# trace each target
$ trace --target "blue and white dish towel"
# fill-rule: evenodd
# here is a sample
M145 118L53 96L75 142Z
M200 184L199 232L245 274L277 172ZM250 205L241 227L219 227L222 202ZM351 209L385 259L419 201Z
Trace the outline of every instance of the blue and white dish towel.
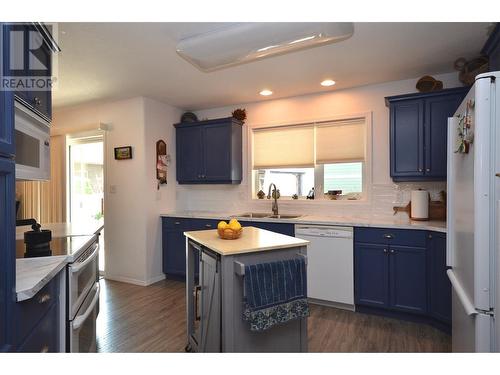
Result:
M243 319L249 322L251 331L264 331L276 325L285 323L289 321L309 316L309 307L307 301L307 282L306 263L304 258L293 259L252 265L245 265Z

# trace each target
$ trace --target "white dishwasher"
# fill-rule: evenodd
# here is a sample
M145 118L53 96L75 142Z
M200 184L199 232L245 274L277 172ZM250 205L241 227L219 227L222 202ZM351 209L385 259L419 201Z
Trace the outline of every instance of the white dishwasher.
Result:
M295 237L310 241L307 250L307 288L308 298L314 303L324 304L347 309L354 310L354 276L353 253L353 227L310 225L295 225Z

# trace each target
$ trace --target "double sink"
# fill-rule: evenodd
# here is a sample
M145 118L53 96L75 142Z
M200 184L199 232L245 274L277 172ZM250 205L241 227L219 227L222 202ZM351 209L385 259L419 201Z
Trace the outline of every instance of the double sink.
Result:
M237 217L252 218L264 218L283 219L293 219L301 217L303 215L293 214L277 214L279 215L264 213L243 213L245 214L237 215Z

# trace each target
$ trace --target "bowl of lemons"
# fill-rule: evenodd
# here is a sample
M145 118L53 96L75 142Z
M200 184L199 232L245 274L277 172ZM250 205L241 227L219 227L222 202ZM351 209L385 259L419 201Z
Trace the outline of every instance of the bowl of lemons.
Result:
M220 221L218 224L217 229L218 234L220 238L228 240L232 240L236 239L240 237L242 233L242 227L238 220L233 218L228 223L224 221Z

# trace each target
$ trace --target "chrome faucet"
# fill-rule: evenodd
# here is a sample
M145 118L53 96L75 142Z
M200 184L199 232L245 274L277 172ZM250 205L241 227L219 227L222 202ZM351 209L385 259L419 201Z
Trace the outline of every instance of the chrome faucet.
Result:
M279 215L278 210L277 196L278 196L277 192L277 188L275 184L273 183L272 182L269 186L269 188L268 192L267 199L271 199L272 195L271 194L271 187L275 187L273 189L274 199L272 203L272 209L273 215Z

